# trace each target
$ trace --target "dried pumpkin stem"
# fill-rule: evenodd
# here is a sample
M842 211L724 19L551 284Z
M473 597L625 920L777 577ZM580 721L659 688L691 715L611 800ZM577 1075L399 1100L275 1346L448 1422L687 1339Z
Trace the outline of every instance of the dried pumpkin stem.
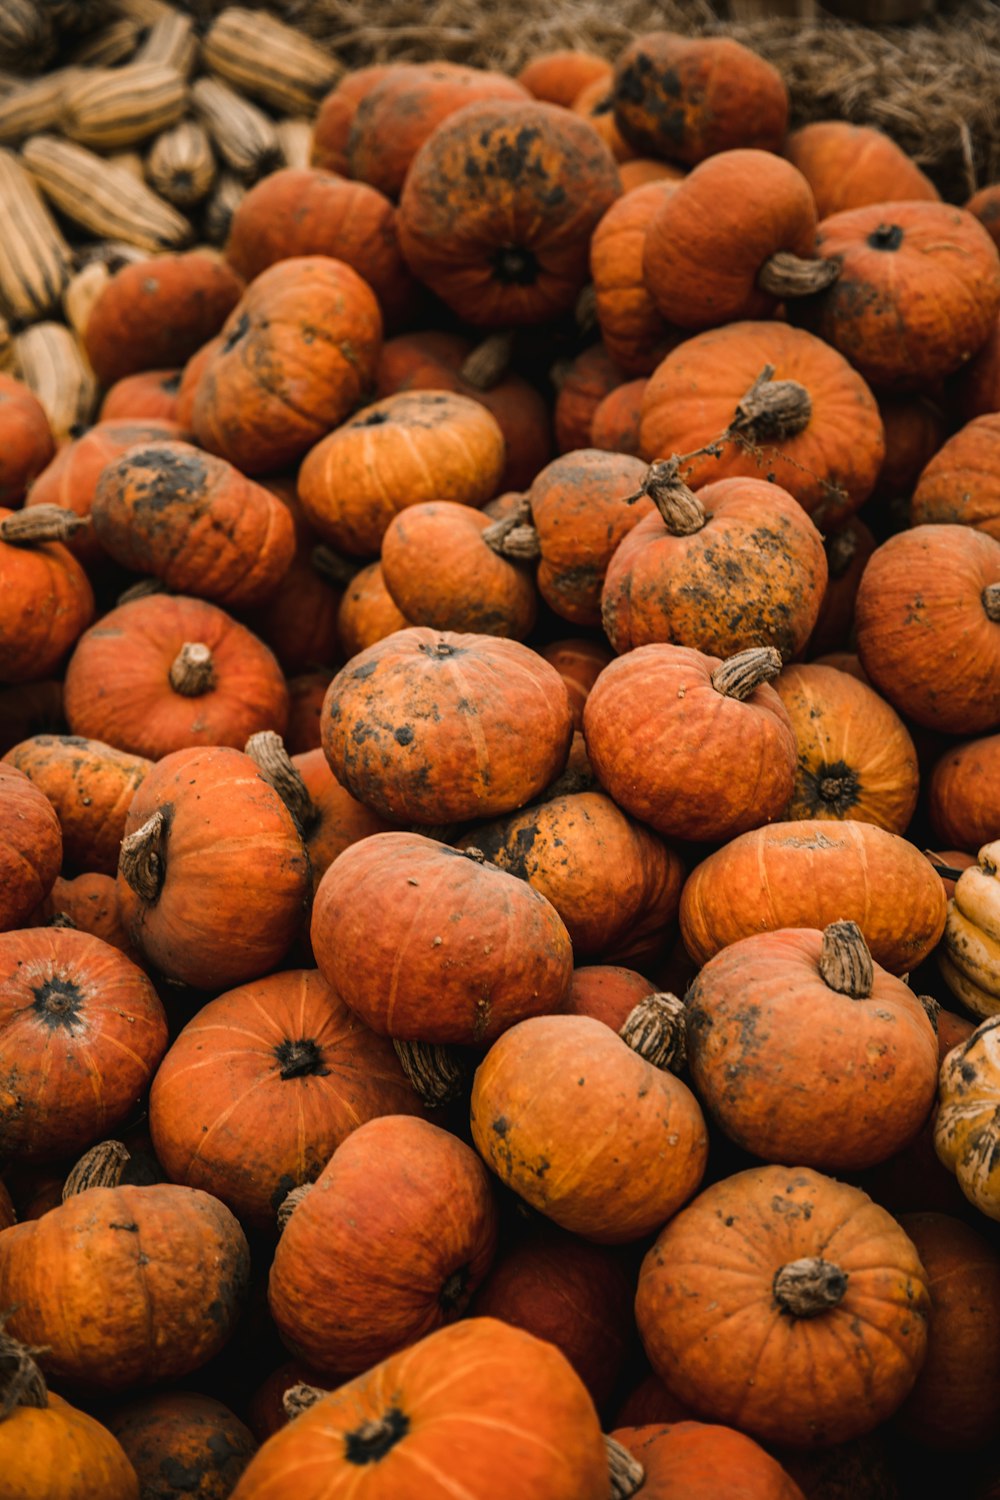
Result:
M711 686L722 695L746 701L759 686L776 678L782 670L782 660L780 652L775 647L753 647L737 653L726 659L711 675Z
M158 808L139 829L122 839L119 858L119 872L133 891L147 904L155 903L159 895L165 875L166 820L162 811Z
M846 1292L849 1276L840 1267L819 1257L808 1257L787 1263L776 1272L772 1286L773 1294L780 1308L794 1318L809 1318L821 1315L840 1304Z
M812 415L812 403L808 390L796 380L774 380L775 367L766 365L739 403L726 434L730 438L740 438L755 444L774 441L783 441L800 433L807 427Z
M852 921L841 921L829 925L824 929L819 967L820 975L829 988L855 999L867 998L871 996L874 980L874 966L867 944L858 924Z
M858 538L853 529L843 529L827 537L825 547L827 556L829 577L833 579L838 579L844 576L857 554L858 548Z
M476 846L469 846L464 848L460 851L463 856L468 858L477 864L484 865L488 862L487 857L483 850Z
M305 1183L289 1191L279 1206L277 1212L277 1222L279 1233L284 1231L290 1218L295 1210L312 1189L313 1184Z
M73 512L54 505L38 505L17 511L0 521L0 540L13 545L29 545L55 541L65 542L82 530L90 526L90 516L80 516Z
M404 1073L425 1106L429 1108L438 1108L461 1097L466 1089L467 1072L460 1054L454 1048L426 1042L393 1039L393 1046Z
M703 528L707 519L704 509L697 497L679 476L680 458L676 454L668 459L655 461L650 466L638 491L624 498L624 503L633 504L645 497L652 499L668 531L677 536L694 534Z
M64 1203L83 1192L93 1188L120 1186L130 1154L122 1142L110 1140L92 1147L73 1167L65 1180L62 1191L62 1199Z
M757 278L757 285L759 289L782 300L813 295L825 290L837 280L841 272L841 262L836 259L806 259L785 251L779 251L770 257L761 268Z
M993 623L1000 623L1000 582L985 586L981 596L984 609L987 616Z
M483 541L497 554L511 560L534 560L542 556L539 535L533 524L530 502L527 496L522 496L519 502L509 514L486 528L481 534Z
M49 1404L47 1388L41 1371L35 1361L35 1356L45 1353L45 1349L26 1346L5 1331L4 1324L15 1309L9 1309L0 1319L0 1423L11 1416L18 1408L27 1407L44 1410Z
M480 391L488 391L494 388L508 372L513 355L515 336L512 329L495 333L487 337L472 350L462 363L459 373L462 379Z
M645 1482L646 1472L642 1464L620 1443L612 1437L605 1435L609 1474L609 1492L610 1500L628 1500L639 1491Z
M292 1420L301 1415L330 1393L320 1388L303 1383L299 1383L285 1391L282 1400L282 1406L287 1417Z
M120 606L145 598L165 594L169 592L161 580L154 578L146 578L140 580L122 592L118 597L116 603Z
M246 743L243 751L254 763L264 778L278 794L302 833L306 833L314 827L319 817L319 812L299 771L288 754L281 736L273 731L261 731L251 736Z
M933 996L923 994L916 996L929 1020L936 1034L938 1030L938 1024L941 1008L940 1004Z
M619 1031L619 1035L628 1046L645 1060L662 1071L680 1072L686 1064L686 1010L682 1000L671 992L655 992L644 998L631 1011Z
M183 644L170 669L169 678L170 684L175 691L186 697L196 697L205 694L215 686L215 670L210 648L202 643L188 643Z
M310 556L311 565L320 575L339 588L346 588L353 580L364 565L361 561L344 557L325 544L319 544L312 549Z

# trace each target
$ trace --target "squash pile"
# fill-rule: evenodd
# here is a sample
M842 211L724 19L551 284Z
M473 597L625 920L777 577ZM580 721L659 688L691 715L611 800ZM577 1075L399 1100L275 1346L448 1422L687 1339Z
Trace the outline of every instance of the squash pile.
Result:
M786 87L772 67L730 39L640 35L613 63L583 51L533 57L517 78L443 62L350 71L266 13L223 10L199 39L188 17L144 0L80 39L66 66L0 96L0 299L15 335L0 402L0 1486L11 1497L422 1500L906 1496L935 1476L970 1498L1000 1493L1000 271L986 197L954 207L886 135L832 121L789 132ZM17 0L0 21L4 57L38 8Z

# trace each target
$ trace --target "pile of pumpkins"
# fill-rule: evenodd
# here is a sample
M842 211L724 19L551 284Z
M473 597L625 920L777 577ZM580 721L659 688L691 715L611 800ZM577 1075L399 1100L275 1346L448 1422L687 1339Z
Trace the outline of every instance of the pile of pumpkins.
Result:
M892 1497L939 1473L953 1494L1000 1496L1000 268L1000 185L954 207L886 135L832 120L791 132L779 74L735 41L640 35L613 63L581 51L533 57L516 79L447 63L374 66L345 74L317 109L309 164L267 173L239 199L225 244L104 265L77 332L102 405L83 431L59 432L37 389L0 376L0 1489L9 1497L553 1500Z

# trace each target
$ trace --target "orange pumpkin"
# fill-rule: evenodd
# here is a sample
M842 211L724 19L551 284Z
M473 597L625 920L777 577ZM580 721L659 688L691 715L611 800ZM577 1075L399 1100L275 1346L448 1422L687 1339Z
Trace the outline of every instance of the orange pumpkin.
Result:
M337 619L347 579L336 565L327 569L325 554L317 547L318 535L305 520L292 487L290 493L281 493L273 480L269 487L289 510L295 532L295 548L291 562L267 601L243 615L244 622L274 653L285 673L290 676L327 666L326 681L332 676L334 666L341 658Z
M392 634L409 627L412 623L405 618L386 589L380 563L376 562L368 565L356 573L346 588L338 610L337 631L344 654L349 659ZM324 690L329 681L327 675Z
M970 422L944 444L923 470L913 491L910 514L912 525L952 523L975 527L1000 542L1000 412L982 416Z
M901 496L910 496L922 471L944 442L949 429L941 411L929 400L920 396L905 396L881 395L878 401L885 435L886 450L875 493L891 499Z
M0 506L16 506L22 499L31 482L49 463L55 452L55 444L45 409L26 385L6 374L0 373Z
M628 193L635 188L654 181L681 181L685 174L684 169L678 165L658 160L635 157L619 164L619 172L624 192Z
M543 101L569 108L583 89L601 79L611 78L612 65L599 54L582 49L559 49L534 54L516 75L517 82L534 97Z
M838 527L827 531L824 541L828 570L828 580L817 620L806 647L806 654L811 658L825 654L847 645L852 631L857 593L867 561L878 545L867 525L857 516L851 516Z
M145 1493L154 1494L163 1483L181 1480L195 1500L226 1500L234 1484L259 1446L250 1431L224 1404L210 1397L187 1392L172 1391L149 1396L115 1409L106 1419L110 1431L114 1434L135 1470Z
M973 214L984 226L996 243L1000 244L1000 189L996 183L991 183L976 191L964 205L966 211Z
M135 963L139 963L139 956L130 942L121 923L118 907L117 883L113 876L99 873L85 873L70 879L58 877L45 901L36 911L31 925L48 925L73 929L89 934L123 953Z
M0 830L0 933L23 926L47 895L59 873L63 850L62 832L56 810L45 795L23 771L12 765L0 763L0 797L4 810L3 826Z
M975 850L994 839L1000 831L1000 733L960 745L946 752L934 766L929 785L929 815L936 835L943 843L953 845L960 849Z
M654 992L654 986L640 974L630 969L614 965L592 965L574 968L569 1001L567 1009L570 1014L589 1016L602 1021L618 1033L636 1005Z
M625 381L627 373L612 359L603 342L588 347L570 363L569 367L559 371L557 382L558 391L554 415L556 446L560 455L590 447L590 435L593 418L598 406L609 393Z
M289 753L299 755L321 747L321 718L322 706L330 676L329 670L298 675L287 683L289 702L288 727L284 736Z
M579 92L569 107L576 114L585 118L600 137L619 166L636 155L618 130L614 113L613 81L609 70L608 76L594 80Z
M297 753L292 763L305 788L306 799L298 816L310 861L314 892L326 870L347 847L375 833L389 831L389 825L348 793L335 778L321 748L317 746L304 753Z
M640 1491L647 1500L670 1500L682 1494L686 1500L715 1500L719 1495L741 1493L745 1500L806 1500L801 1490L775 1459L741 1432L723 1426L679 1420L663 1427L655 1425L617 1429L610 1435L641 1463L646 1475Z
M113 875L117 868L118 851L130 800L152 764L144 758L119 752L109 745L72 736L38 735L17 745L3 758L29 776L55 809L61 826L64 854L69 863L83 870Z
M393 65L379 64L346 72L337 85L321 102L314 124L311 151L311 165L344 176L348 175L347 147L354 116L363 98L394 69Z
M578 732L582 729L584 704L600 673L613 659L611 652L602 643L582 637L578 639L557 641L541 648L540 655L556 668L568 689L574 728Z
M898 201L939 201L940 196L934 185L909 156L888 135L868 125L852 124L845 120L823 120L810 123L790 133L783 146L784 155L804 175L812 191L819 217L823 219L845 210Z
M180 368L147 371L124 377L110 386L100 407L99 418L101 422L120 420L147 420L151 419L176 420L177 398L182 372Z
M68 518L55 511L15 512L0 508L0 682L11 684L47 677L53 673L93 619L95 608L93 591L84 570L57 537L67 536L74 528Z
M608 210L595 229L591 240L590 265L596 300L596 313L606 351L623 371L648 376L668 351L684 336L664 319L643 277L644 249L650 225L678 187L677 181L668 180L649 183L625 192Z
M622 384L607 395L595 410L591 426L591 444L597 449L636 456L640 453L640 428L642 403L647 383L645 377Z
M978 416L1000 411L1000 316L994 322L985 341L978 351L962 368L949 384L957 410L963 420L968 421Z

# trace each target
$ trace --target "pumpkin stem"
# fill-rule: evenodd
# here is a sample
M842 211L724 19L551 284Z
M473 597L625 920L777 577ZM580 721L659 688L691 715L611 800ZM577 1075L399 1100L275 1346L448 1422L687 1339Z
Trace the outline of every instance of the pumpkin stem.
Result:
M529 498L525 495L508 515L488 526L482 533L482 540L497 554L511 560L535 560L541 556L539 535L533 524Z
M988 618L995 623L1000 623L1000 582L988 585L984 588L981 596L984 609Z
M149 578L141 579L122 592L115 601L117 607L145 598L164 594L168 592L162 581L156 578Z
M487 857L483 850L476 846L468 846L459 851L463 856L470 859L477 864L484 865L487 863Z
M858 536L852 528L844 527L826 538L825 547L828 563L829 576L835 580L844 576L856 556L858 548Z
M819 967L820 975L829 988L855 999L871 997L874 980L874 966L868 947L858 924L852 921L839 921L829 925L824 929Z
M139 829L122 840L119 859L119 872L133 891L149 906L157 901L165 876L165 849L167 829L165 816L162 809L157 809Z
M606 1445L609 1473L609 1492L610 1500L628 1500L640 1490L646 1480L646 1472L642 1464L620 1443L612 1437L605 1435L604 1440Z
M130 1154L122 1142L110 1140L94 1146L79 1160L66 1177L62 1191L62 1199L64 1203L83 1192L93 1188L116 1187L121 1183Z
M254 762L264 779L277 793L303 835L311 831L319 820L319 811L312 799L301 775L288 753L280 735L273 731L267 730L253 734L246 742L243 752Z
M172 687L176 692L186 697L197 697L209 692L215 685L215 673L213 660L209 647L202 643L187 643L183 644L170 669L169 680Z
M463 1096L466 1084L466 1069L459 1053L454 1048L426 1042L393 1039L393 1046L404 1073L425 1106L434 1109Z
M845 1295L849 1278L847 1273L834 1264L817 1257L808 1257L787 1263L776 1272L772 1286L773 1294L781 1310L796 1318L810 1318L823 1314L839 1304Z
M477 345L463 361L459 372L462 379L479 391L485 392L493 389L506 375L511 363L514 346L514 333L512 329L491 334Z
M28 545L54 541L65 542L90 525L90 516L80 516L73 512L54 505L38 505L14 512L0 521L0 541L15 545Z
M757 285L760 290L781 300L813 295L825 290L837 280L841 272L841 262L836 259L805 259L786 251L778 251L767 260L761 268L757 278Z
M774 381L775 368L766 364L761 373L739 403L726 435L757 444L767 441L783 441L800 433L807 427L812 415L812 405L808 390L799 382L790 380Z
M712 687L721 694L742 701L748 699L759 686L776 678L782 670L782 660L780 652L775 647L752 647L737 653L728 658L715 669L711 677Z
M696 495L679 477L680 459L675 455L668 459L655 461L648 469L639 490L623 499L625 504L633 504L646 496L652 499L668 531L675 536L694 534L703 528L707 519L705 512Z
M313 1076L329 1076L329 1070L325 1065L322 1049L315 1040L308 1038L293 1040L286 1038L274 1047L273 1052L279 1066L279 1076L284 1081Z
M942 1007L936 999L929 995L918 995L917 997L929 1020L935 1033L937 1033L939 1016Z
M289 1191L279 1206L277 1212L277 1222L279 1233L284 1231L290 1218L295 1210L312 1189L313 1183L305 1183Z
M686 1010L682 999L669 992L656 992L644 998L631 1011L619 1031L619 1035L632 1050L659 1070L679 1073L686 1065Z
M292 1420L301 1415L330 1393L326 1390L300 1382L286 1390L282 1398L282 1405L287 1417Z
M584 337L596 332L599 326L597 293L595 284L591 282L583 287L576 301L574 312L574 316L577 332Z
M319 544L312 549L310 556L311 565L320 575L339 588L346 588L353 580L364 564L358 560L346 558L325 544Z
M47 1349L27 1347L5 1331L5 1323L16 1309L11 1308L0 1317L0 1423L5 1420L21 1407L44 1409L49 1405L47 1387L41 1371L35 1361L35 1356L45 1353Z

